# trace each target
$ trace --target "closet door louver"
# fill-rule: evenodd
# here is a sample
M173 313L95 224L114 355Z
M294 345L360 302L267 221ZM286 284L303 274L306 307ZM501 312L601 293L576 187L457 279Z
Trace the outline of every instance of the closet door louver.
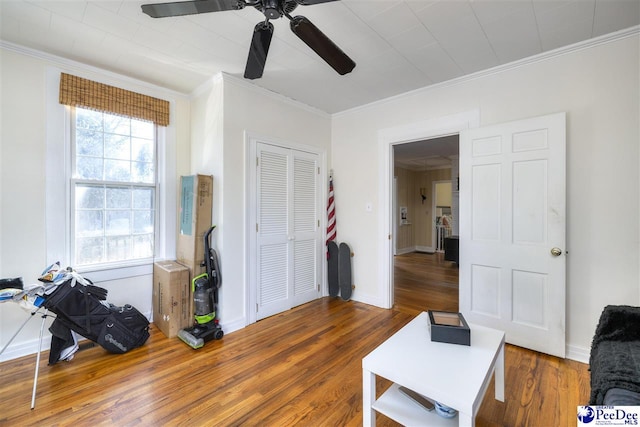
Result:
M290 243L288 239L289 217L289 181L288 183L289 155L288 150L279 149L261 144L258 148L258 168L257 179L258 197L257 216L258 220L257 259L258 263L257 276L258 284L257 303L258 319L263 318L281 312L290 308L289 296L290 256Z
M294 237L294 260L293 293L293 305L299 305L314 299L318 291L319 281L318 266L319 236L319 226L317 214L317 190L318 168L316 156L312 156L305 153L295 152L293 162L293 179L294 195L293 199L294 211L293 229Z
M258 163L257 168L257 252L257 319L261 319L281 312L319 297L321 236L318 212L318 155L260 143L257 146Z

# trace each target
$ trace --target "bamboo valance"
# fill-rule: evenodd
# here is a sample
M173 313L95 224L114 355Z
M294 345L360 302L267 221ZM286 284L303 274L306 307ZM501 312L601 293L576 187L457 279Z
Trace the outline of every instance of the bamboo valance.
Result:
M169 102L156 98L71 75L61 72L59 102L64 105L76 106L128 116L143 120L152 121L160 126L169 126Z

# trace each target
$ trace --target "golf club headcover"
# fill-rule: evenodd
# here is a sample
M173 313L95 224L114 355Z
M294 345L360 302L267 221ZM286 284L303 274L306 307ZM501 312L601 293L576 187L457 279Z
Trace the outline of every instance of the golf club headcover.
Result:
M22 277L17 277L19 278L10 278L0 279L0 289L10 289L8 288L17 289L24 289Z

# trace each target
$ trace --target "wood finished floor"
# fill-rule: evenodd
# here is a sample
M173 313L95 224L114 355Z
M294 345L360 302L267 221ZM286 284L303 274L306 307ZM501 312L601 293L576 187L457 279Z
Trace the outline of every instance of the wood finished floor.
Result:
M401 311L416 315L423 311L429 310L458 311L458 268L456 264L449 261L444 261L444 253L435 253L431 254L414 252L394 257L394 308Z
M35 354L0 364L0 426L94 426L98 425L119 426L289 426L362 426L362 382L361 359L414 317L413 311L426 309L412 299L404 303L400 285L396 291L396 306L394 310L385 310L355 302L345 302L337 298L324 298L269 318L207 344L201 350L192 350L176 338L169 339L153 326L150 338L144 346L123 355L112 355L97 347L80 351L72 361L47 366L47 352L43 353L35 411L30 409ZM586 365L541 354L509 345L505 352L506 366L505 403L493 400L493 382L489 387L476 420L476 426L547 427L576 426L576 405L588 403L589 377ZM378 416L378 426L397 426L392 420ZM385 389L390 383L378 378L378 391ZM450 306L433 306L437 309L446 309ZM442 288L450 288L450 284L443 283Z

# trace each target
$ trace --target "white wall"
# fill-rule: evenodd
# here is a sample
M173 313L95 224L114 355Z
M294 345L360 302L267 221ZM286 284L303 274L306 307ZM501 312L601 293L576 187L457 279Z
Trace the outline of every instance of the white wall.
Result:
M330 116L282 97L251 86L243 81L227 75L218 75L210 83L196 92L192 100L192 171L214 175L214 194L213 221L218 227L215 237L215 244L220 256L223 282L220 291L220 321L226 333L245 326L248 318L246 311L247 267L245 260L248 238L245 231L247 218L251 209L256 206L245 199L247 168L256 163L247 161L247 134L259 136L292 144L312 146L329 153L331 128Z
M567 160L568 209L567 308L568 344L575 352L588 351L596 322L604 304L640 304L640 200L639 45L638 35L493 74L415 92L330 117L286 99L265 93L229 76L214 77L210 84L196 92L190 101L173 93L176 111L176 175L195 173L214 174L214 222L219 226L214 243L221 255L223 280L220 315L223 324L237 329L246 323L246 218L253 205L245 200L247 168L246 132L296 144L310 145L326 151L329 167L334 169L339 240L349 242L353 249L354 299L369 302L382 301L378 269L380 246L388 237L379 234L379 187L378 131L472 110L479 110L481 126L561 111L567 111ZM48 66L72 68L69 63L0 49L1 74L0 79L0 277L23 276L26 283L33 283L47 261L45 234L45 156L46 152L45 73ZM151 310L151 276L99 284L108 288L115 299L138 306L144 312ZM4 344L27 315L13 303L0 306L0 345ZM2 359L34 351L39 322L33 321ZM93 69L85 72L115 80L119 77ZM130 90L135 83L122 76ZM374 207L373 213L365 211L368 203ZM130 293L129 285L141 291Z
M171 124L167 132L175 157L170 160L178 174L184 173L189 160L184 153L188 153L189 133L189 104L185 96L120 76L32 51L6 48L2 46L0 50L0 103L1 107L0 146L0 212L0 277L23 277L25 284L35 283L42 270L51 262L46 235L46 182L54 178L55 171L46 171L47 138L64 140L64 134L50 135L51 129L47 124L51 117L47 110L50 94L47 90L47 74L53 68L112 84L118 84L123 88L170 100L172 111ZM151 273L140 276L110 281L93 280L109 291L109 301L119 305L130 303L147 315L151 315ZM0 358L4 360L36 352L40 320L32 320ZM13 303L5 303L0 306L0 348L4 346L29 314ZM63 238L64 230L60 230L59 238ZM175 216L176 206L171 206Z
M245 198L246 152L245 132L291 143L317 147L328 155L330 148L330 116L282 97L254 88L232 77L218 75L188 98L159 88L149 89L149 85L141 84L139 92L172 100L172 114L174 165L177 176L198 173L214 175L214 201L213 222L219 226L213 246L220 252L223 286L220 292L220 317L226 333L246 325L246 266L244 260L246 248L245 222L247 209ZM51 259L47 252L45 203L47 119L47 71L54 67L70 73L78 66L81 76L116 84L119 76L35 52L2 48L1 53L2 127L0 151L1 216L0 221L0 277L23 276L26 284L35 283L38 275ZM145 274L134 278L95 282L109 290L109 300L116 304L130 303L147 315L151 314L151 274ZM31 321L0 358L6 360L36 351L39 321ZM4 345L29 314L12 303L4 303L0 312L0 347ZM124 89L136 90L136 83L122 76ZM176 254L165 254L169 259ZM176 204L174 215L179 211Z
M639 127L640 77L639 38L637 32L632 36L491 74L485 74L422 90L335 115L332 126L332 163L341 191L336 191L337 219L340 224L340 240L350 242L356 255L353 263L355 288L354 299L364 301L383 301L381 278L374 267L380 261L378 254L388 236L378 231L380 212L364 213L365 202L372 201L377 208L381 189L379 184L378 131L469 111L479 111L481 126L563 111L567 112L567 287L567 340L569 357L584 359L588 352L599 315L606 304L640 304L639 198L640 140ZM355 158L360 167L353 168Z
M45 251L44 236L45 232L44 209L45 198L44 187L45 130L44 117L44 75L43 64L31 58L0 51L2 64L1 85L2 122L0 131L2 151L0 205L2 213L0 251L0 277L24 277L25 283L32 283L45 266ZM5 303L0 308L0 345L4 344L28 315L15 304ZM39 330L39 322L33 320L17 340L16 344L36 338Z

